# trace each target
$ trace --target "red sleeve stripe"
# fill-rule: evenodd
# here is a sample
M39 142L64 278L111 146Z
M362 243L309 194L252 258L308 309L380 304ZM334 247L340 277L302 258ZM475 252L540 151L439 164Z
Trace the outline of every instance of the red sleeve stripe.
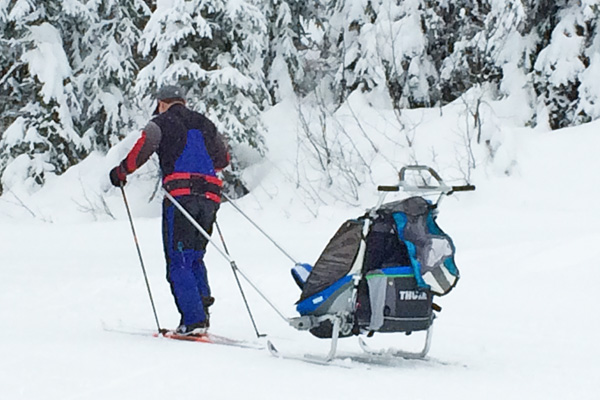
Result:
M138 166L136 161L139 154L143 146L146 141L146 132L142 131L141 137L139 138L134 146L127 156L125 165L128 173L130 173L136 170Z

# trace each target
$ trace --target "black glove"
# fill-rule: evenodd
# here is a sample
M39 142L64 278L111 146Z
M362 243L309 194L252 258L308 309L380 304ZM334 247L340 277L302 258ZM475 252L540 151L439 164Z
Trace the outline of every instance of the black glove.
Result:
M117 187L124 186L126 183L126 175L122 170L120 165L118 165L110 171L109 177L112 184L113 185Z

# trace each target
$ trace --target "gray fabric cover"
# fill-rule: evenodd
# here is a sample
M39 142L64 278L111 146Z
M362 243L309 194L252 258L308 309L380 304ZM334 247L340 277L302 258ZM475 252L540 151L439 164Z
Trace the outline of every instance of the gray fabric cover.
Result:
M357 254L360 244L362 235L363 221L353 220L348 220L341 226L324 249L321 255L315 264L311 273L305 283L299 302L325 289L338 280L345 276L351 269Z
M369 291L369 299L371 310L371 316L368 329L374 331L378 330L384 324L384 312L388 279L384 275L380 276L377 276L367 280ZM373 273L377 274L378 270L373 271Z

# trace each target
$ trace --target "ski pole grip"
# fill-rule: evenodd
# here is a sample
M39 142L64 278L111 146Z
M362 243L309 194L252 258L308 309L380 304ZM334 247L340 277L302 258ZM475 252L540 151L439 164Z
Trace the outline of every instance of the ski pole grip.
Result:
M453 192L466 191L473 191L475 190L475 186L473 185L463 185L461 186L452 186L452 190Z
M377 187L377 190L381 192L395 192L399 191L399 186L389 186L381 185Z

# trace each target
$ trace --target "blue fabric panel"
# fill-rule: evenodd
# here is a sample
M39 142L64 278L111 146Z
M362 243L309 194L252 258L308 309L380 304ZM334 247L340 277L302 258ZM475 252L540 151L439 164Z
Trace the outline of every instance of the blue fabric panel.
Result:
M167 241L168 245L167 246L169 260L171 257L171 253L173 246L172 247L174 232L174 216L175 206L173 205L169 205L164 212L166 216L167 228Z
M337 281L327 288L307 298L301 302L297 304L296 309L300 315L305 315L313 313L318 307L340 288L352 280L352 275L347 275Z
M414 275L414 271L412 266L396 266L394 267L389 267L383 268L382 267L381 272L386 275Z
M174 233L174 205L167 208L168 240L168 255L169 259L167 275L170 283L175 300L183 318L183 324L189 325L204 321L206 317L202 301L202 296L210 296L206 276L206 269L202 260L204 252L196 250L184 249L182 242L174 243Z
M396 223L398 235L401 240L403 240L406 245L411 261L415 279L419 288L429 289L431 287L423 280L421 272L421 266L420 262L416 259L416 246L410 241L405 239L404 232L407 222L407 218L405 214L401 212L393 213L393 217Z
M206 148L203 135L200 130L194 129L188 130L186 145L182 153L176 161L175 163L174 172L183 172L198 173L215 176L215 172L212 160Z
M393 217L396 223L398 235L399 236L401 240L405 240L404 234L404 230L406 226L407 220L406 214L399 212L393 214Z
M192 266L199 252L194 250L174 251L169 267L169 274L174 294L176 298L178 305L182 312L183 316L183 324L189 325L204 321L206 317L195 273Z
M200 294L202 298L211 297L211 291L208 282L207 271L205 265L203 261L205 251L197 251L198 255L195 259L192 265L192 270L194 274L197 286Z

